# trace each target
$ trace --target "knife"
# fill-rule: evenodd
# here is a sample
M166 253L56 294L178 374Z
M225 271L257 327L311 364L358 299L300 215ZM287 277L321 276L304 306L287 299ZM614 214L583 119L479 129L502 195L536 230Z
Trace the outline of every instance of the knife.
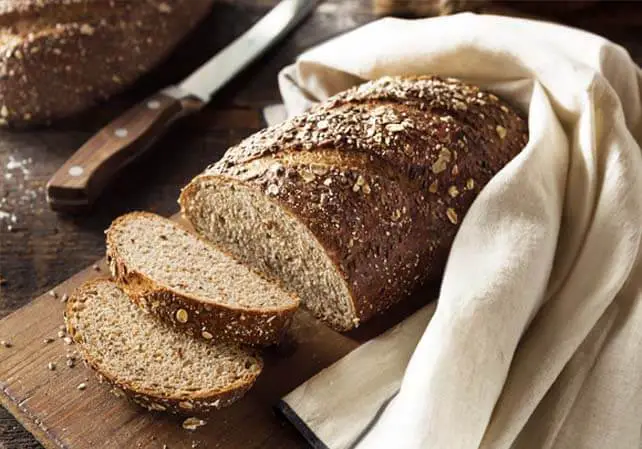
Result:
M175 120L196 112L206 105L212 96L237 74L286 34L310 12L314 9L318 0L283 0L241 36L226 47L179 84L165 88L127 111L103 128L69 158L47 183L47 200L51 208L58 211L73 212L81 211L91 206L115 174L142 154L164 133Z

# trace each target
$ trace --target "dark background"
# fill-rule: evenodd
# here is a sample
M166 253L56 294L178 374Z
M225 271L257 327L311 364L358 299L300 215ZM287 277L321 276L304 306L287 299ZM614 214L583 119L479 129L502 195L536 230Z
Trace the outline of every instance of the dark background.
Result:
M176 201L180 188L207 165L220 157L226 148L264 126L261 113L262 107L279 101L276 77L280 68L292 62L300 52L330 37L368 22L376 18L369 0L326 0L304 24L231 83L200 114L177 124L143 160L130 166L101 198L91 214L77 217L59 215L49 210L45 200L44 187L49 177L79 146L108 121L130 106L162 87L178 81L241 33L278 1L274 0L218 0L209 18L194 32L168 61L146 76L127 92L88 112L46 128L26 131L0 132L0 209L11 216L0 214L0 319L101 257L104 251L103 231L116 216L134 210L146 210L169 216L179 210ZM553 20L586 29L603 35L626 47L638 63L642 62L642 3L603 1L580 8L553 8L534 3L509 3L507 7L541 15ZM41 447L4 409L0 408L0 449L37 448ZM11 160L17 161L22 167L6 170Z

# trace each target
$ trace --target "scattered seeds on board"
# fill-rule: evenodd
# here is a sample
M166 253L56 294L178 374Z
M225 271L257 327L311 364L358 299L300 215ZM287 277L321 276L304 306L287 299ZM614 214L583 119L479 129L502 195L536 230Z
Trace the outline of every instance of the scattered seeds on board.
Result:
M207 422L201 419L194 417L190 417L186 419L185 419L181 426L185 429L193 431L200 427L204 426Z
M57 298L58 296L57 292L54 291L56 290L50 290L49 293L50 296L54 298Z
M75 360L72 358L68 358L66 362L67 367L72 368L74 368L75 364Z
M61 302L67 302L68 298L68 294L63 294L61 298Z
M59 338L64 338L66 335L64 331L63 330L59 330L57 334Z
M67 336L63 338L64 343L67 345L71 345L73 341L71 337Z
M0 340L0 345L6 348L11 348L13 346L11 342L4 340Z
M47 366L49 370L54 371L56 368L56 364L52 362L49 362Z
M78 390L82 391L86 389L87 387L86 383L82 382L84 383L80 383L77 387Z
M99 271L101 270L99 265L98 264L94 264L92 267L95 271Z
M55 340L52 338L47 337L49 338L45 338L43 341L44 344L48 344L53 342Z
M125 394L120 388L114 387L111 391L113 395L119 398L121 398L125 397Z

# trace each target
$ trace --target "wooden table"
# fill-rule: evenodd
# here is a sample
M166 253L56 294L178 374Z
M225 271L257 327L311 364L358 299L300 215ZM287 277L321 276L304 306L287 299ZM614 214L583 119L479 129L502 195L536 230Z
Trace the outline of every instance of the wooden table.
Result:
M298 53L332 36L375 19L368 0L326 0L308 21L224 89L206 109L196 117L175 126L146 159L130 167L101 198L95 210L89 215L76 217L57 215L48 209L43 190L46 181L73 151L108 120L162 86L179 80L238 35L275 4L276 0L224 0L217 3L211 16L181 47L181 51L152 73L142 79L129 91L81 116L68 119L49 128L20 132L0 132L0 209L16 217L0 219L0 319L100 257L104 250L103 231L116 216L132 210L150 210L167 216L177 211L176 199L181 187L208 164L219 158L227 147L262 127L261 107L279 101L276 77L279 69L293 60ZM602 34L625 46L638 62L642 61L642 9L638 4L609 2L557 20ZM0 449L36 448L41 447L4 409L0 408ZM7 171L7 164L13 160L23 166Z

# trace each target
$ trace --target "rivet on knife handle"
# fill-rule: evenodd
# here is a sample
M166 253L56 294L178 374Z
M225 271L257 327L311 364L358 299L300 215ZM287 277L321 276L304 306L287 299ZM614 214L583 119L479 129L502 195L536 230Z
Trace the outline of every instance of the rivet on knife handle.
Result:
M52 209L71 212L84 209L90 206L114 176L124 167L146 151L167 129L172 122L181 117L199 110L204 103L194 98L187 97L171 88L156 94L124 113L101 130L83 145L53 176L47 184L47 199Z

